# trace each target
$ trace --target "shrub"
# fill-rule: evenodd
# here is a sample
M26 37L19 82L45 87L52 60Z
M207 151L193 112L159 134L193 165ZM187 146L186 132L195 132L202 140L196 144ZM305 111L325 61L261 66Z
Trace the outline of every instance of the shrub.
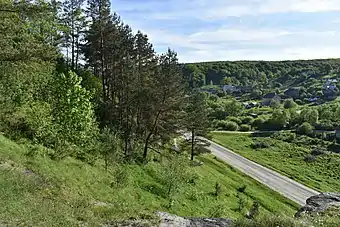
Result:
M237 189L238 192L243 193L244 193L247 187L248 186L244 185L242 186Z
M245 198L240 194L238 193L236 197L238 198L238 211L241 212L245 207L247 202Z
M304 161L310 163L316 161L316 156L312 155L307 155L304 159Z
M295 103L299 105L303 105L304 103L302 100L298 99L294 101L296 102Z
M35 142L41 143L44 145L48 146L54 143L54 139L56 136L56 127L53 122L52 113L51 115L52 110L49 104L45 102L32 102L21 107L16 115L21 121L21 128L26 137L31 139Z
M288 99L284 101L284 107L285 109L289 109L297 107L297 105L294 101L293 99Z
M251 130L251 126L250 126L246 124L243 124L241 125L239 130L245 132L250 131Z
M220 183L218 182L216 182L215 187L215 194L216 198L218 196L222 193L222 187Z
M269 146L269 144L265 141L256 141L251 144L251 148L256 149L268 148Z
M226 212L226 208L224 203L218 202L220 203L215 204L210 208L209 213L209 217L212 217L217 218L225 216Z
M280 103L281 105L280 100L276 99L273 99L272 101L271 99L270 106L271 107L275 109L280 108Z
M328 152L325 148L321 147L317 147L313 149L311 153L311 155L315 156L328 154Z
M59 127L60 135L63 139L75 144L83 146L96 135L97 131L96 122L95 122L93 105L91 101L91 93L81 86L81 78L71 71L69 73L56 75L52 84L53 96L53 115L55 123L57 123Z
M308 122L304 122L303 124L298 127L297 132L298 133L304 135L311 135L313 132L314 127L309 123Z
M239 125L243 124L242 123L242 120L238 118L233 116L229 116L229 118L228 116L226 120L229 121L237 123Z
M280 132L275 132L271 137L275 139L280 140L287 142L291 142L295 140L296 138L296 134L288 131L278 131Z
M237 131L239 127L238 126L235 122L229 121L230 122L226 122L224 128L224 130L231 131Z
M249 219L253 219L257 217L258 216L260 211L259 212L260 205L259 201L254 201L254 202L247 216Z
M259 129L265 124L266 120L264 118L260 117L258 118L256 118L253 123L254 124L252 124L254 128Z
M242 119L242 124L245 124L252 125L254 121L254 118L250 116L247 116Z

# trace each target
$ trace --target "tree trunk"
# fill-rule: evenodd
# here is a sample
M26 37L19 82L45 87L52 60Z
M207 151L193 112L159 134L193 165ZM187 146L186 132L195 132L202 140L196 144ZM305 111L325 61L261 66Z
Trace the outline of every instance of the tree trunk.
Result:
M143 160L145 160L145 162L147 158L148 148L150 137L151 139L152 132L150 132L147 137L145 141L144 149L143 156Z
M191 161L195 160L194 159L194 148L195 134L194 135L195 132L193 128L191 131L192 136L191 141Z

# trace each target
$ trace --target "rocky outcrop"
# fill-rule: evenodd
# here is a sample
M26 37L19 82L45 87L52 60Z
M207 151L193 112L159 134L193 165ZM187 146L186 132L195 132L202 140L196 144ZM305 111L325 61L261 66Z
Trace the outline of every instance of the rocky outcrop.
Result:
M105 225L105 227L228 227L232 226L232 219L214 218L194 218L182 217L164 212L157 212L156 214L159 218L159 220L131 220L119 222L113 221Z
M173 215L163 212L157 212L157 215L161 218L160 227L228 227L232 225L232 220L228 219L218 218L186 218Z
M329 209L331 207L340 207L340 193L322 193L318 195L316 195L311 197L306 200L306 205L301 208L300 209L294 216L299 217L304 214L313 213L322 213Z

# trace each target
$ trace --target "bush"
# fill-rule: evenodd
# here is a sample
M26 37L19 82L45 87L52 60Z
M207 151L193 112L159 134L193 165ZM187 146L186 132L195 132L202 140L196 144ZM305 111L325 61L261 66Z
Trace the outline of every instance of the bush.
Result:
M239 130L245 132L250 131L251 130L251 126L244 124L241 125Z
M88 141L95 137L98 131L94 115L94 108L91 99L91 93L81 86L81 78L71 71L69 73L56 75L52 84L53 98L53 115L55 123L58 124L60 133L59 137L77 145L82 146L88 143Z
M245 124L252 125L254 121L254 118L250 116L247 116L242 119L242 124Z
M210 208L209 213L209 217L217 218L224 217L226 213L226 208L224 203L220 202L219 202L215 204Z
M270 146L267 142L263 141L256 141L251 144L251 148L255 149L259 149L268 148Z
M229 121L237 123L239 125L243 124L242 123L242 120L238 118L233 116L229 116L229 118L228 116L226 120Z
M266 121L264 118L260 117L261 118L256 118L253 123L254 124L252 124L254 128L258 129L262 128Z
M272 101L271 99L270 106L271 107L275 109L280 108L280 104L281 104L280 100L274 99Z
M311 135L313 132L314 128L310 123L306 122L303 123L303 124L298 127L297 132L298 133L304 135Z
M285 109L289 109L297 107L297 105L294 101L293 99L288 99L284 101L284 107Z
M260 205L259 201L254 201L254 202L247 216L249 219L253 219L257 217L259 215L260 209L259 211Z
M325 148L321 147L317 147L313 149L311 153L311 155L315 156L328 154L329 153Z
M294 101L296 102L295 103L299 105L303 105L304 103L302 100L298 99Z
M215 187L215 195L217 198L220 194L221 196L222 191L222 187L220 183L218 182L216 182Z
M239 127L238 126L235 122L229 121L230 122L226 122L224 126L224 130L231 131L237 131Z
M304 159L304 161L310 163L316 161L316 156L312 155L307 155Z
M275 132L271 137L275 139L280 140L287 142L293 142L296 138L296 134L288 131L278 131L280 132Z

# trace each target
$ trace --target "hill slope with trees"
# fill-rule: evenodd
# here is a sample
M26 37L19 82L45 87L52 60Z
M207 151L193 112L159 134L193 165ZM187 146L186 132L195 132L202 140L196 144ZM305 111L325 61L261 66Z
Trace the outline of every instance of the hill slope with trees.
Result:
M241 91L237 94L244 94L248 93L255 97L260 97L270 92L282 92L289 88L296 87L299 91L299 99L309 98L323 95L323 85L326 79L337 78L340 71L340 59L322 59L318 60L279 61L236 61L214 62L193 63L183 64L183 70L184 74L193 80L196 86L223 85L232 85L240 88ZM339 81L336 81L335 84L339 87ZM338 88L335 93L338 94Z

